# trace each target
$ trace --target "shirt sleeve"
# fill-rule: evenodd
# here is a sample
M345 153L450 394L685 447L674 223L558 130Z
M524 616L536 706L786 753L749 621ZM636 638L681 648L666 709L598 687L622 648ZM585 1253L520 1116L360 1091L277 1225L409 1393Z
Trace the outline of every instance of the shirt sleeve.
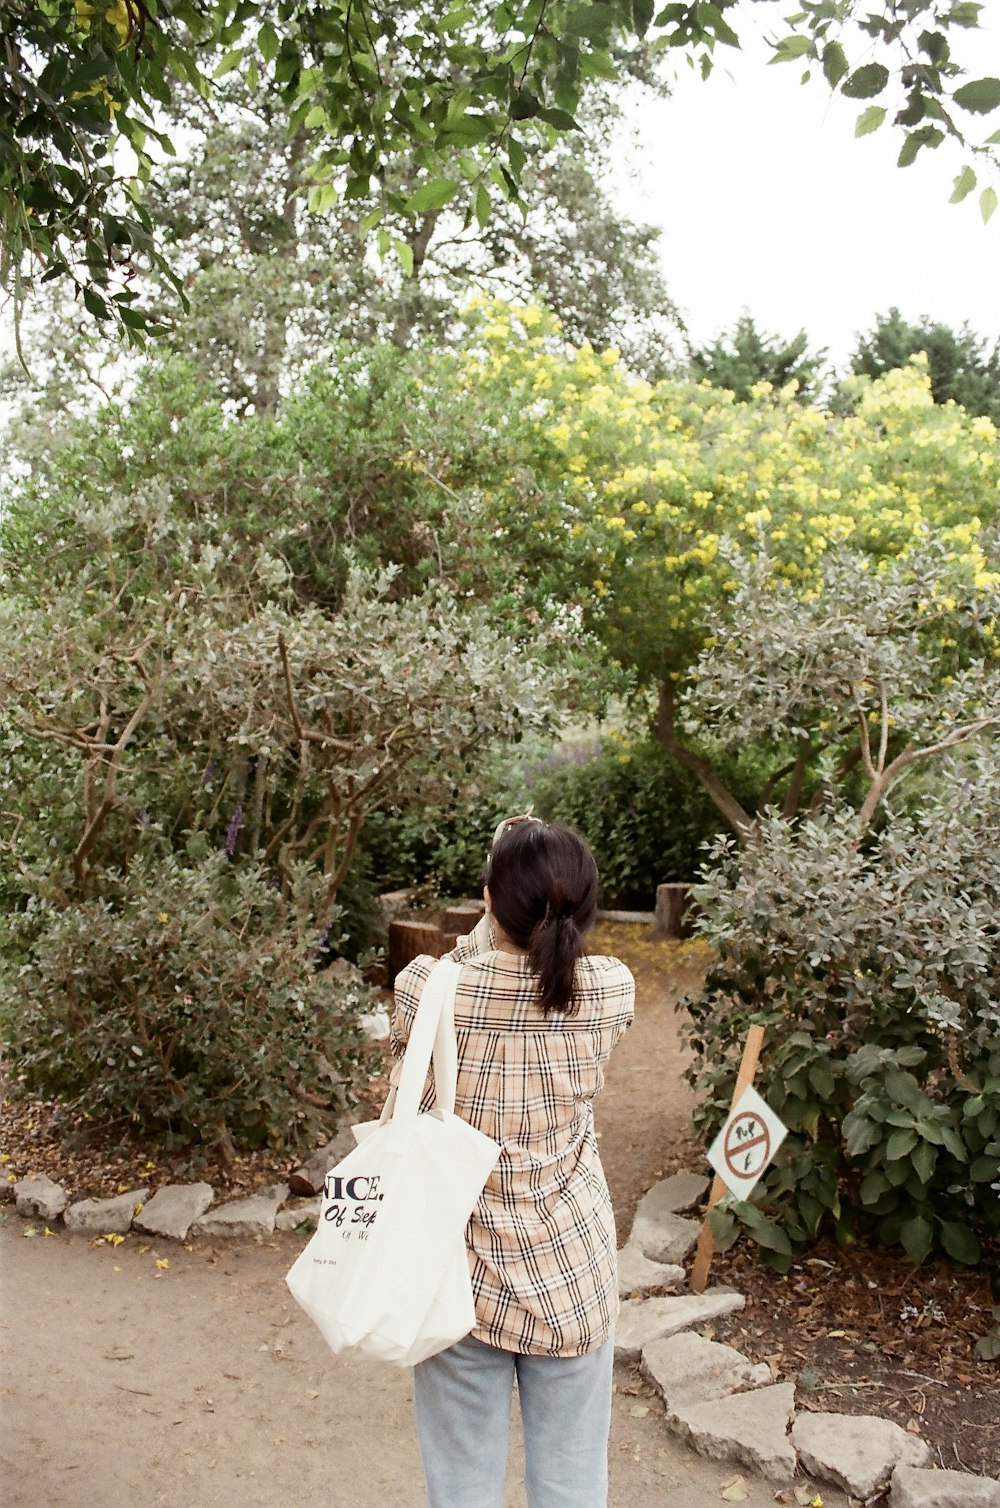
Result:
M612 966L601 981L602 1003L601 1033L603 1041L603 1054L605 1061L633 1021L635 1005L635 978L626 965L616 958L606 960Z
M420 955L405 966L396 977L394 986L395 1008L390 1025L389 1044L392 1055L398 1059L403 1055L425 982L437 960L428 955Z

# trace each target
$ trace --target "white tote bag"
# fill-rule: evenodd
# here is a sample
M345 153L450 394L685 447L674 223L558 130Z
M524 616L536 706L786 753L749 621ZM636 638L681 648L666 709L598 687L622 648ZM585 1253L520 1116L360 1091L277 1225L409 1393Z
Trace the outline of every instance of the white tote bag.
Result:
M426 981L405 1052L399 1084L380 1121L356 1127L359 1145L326 1176L318 1229L287 1275L289 1290L319 1328L333 1352L412 1366L463 1338L475 1325L475 1313L464 1233L467 1222L501 1151L497 1143L454 1114L457 1065L453 1005L460 964L440 959ZM433 1052L436 1104L432 1111L420 1113L419 1106Z

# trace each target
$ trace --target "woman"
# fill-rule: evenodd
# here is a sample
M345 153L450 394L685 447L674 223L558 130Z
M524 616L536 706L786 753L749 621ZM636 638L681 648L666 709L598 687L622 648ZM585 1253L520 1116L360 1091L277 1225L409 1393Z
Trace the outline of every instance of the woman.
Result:
M486 865L484 919L450 956L463 964L454 1002L459 1064L455 1112L500 1143L503 1151L466 1230L477 1319L470 1336L414 1368L416 1413L429 1508L501 1508L512 1385L517 1378L525 1447L525 1480L530 1508L603 1508L607 1501L607 1440L610 1421L614 1326L618 1310L615 1226L594 1132L592 1102L603 1086L604 1064L634 1015L634 980L620 960L584 954L584 938L596 918L598 878L593 857L581 836L568 827L519 816L500 824ZM402 1053L433 958L423 956L410 963L397 977L392 1049Z

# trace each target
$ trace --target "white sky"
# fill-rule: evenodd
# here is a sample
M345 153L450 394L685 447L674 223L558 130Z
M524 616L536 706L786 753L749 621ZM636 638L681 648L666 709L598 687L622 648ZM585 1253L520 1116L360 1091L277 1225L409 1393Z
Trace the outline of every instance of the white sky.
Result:
M903 137L887 125L868 137L854 139L854 121L869 102L832 97L818 71L801 87L802 62L766 65L765 33L784 36L793 4L742 3L736 29L744 40L742 52L719 47L715 71L706 82L684 66L670 100L645 102L631 113L642 143L637 182L619 184L621 205L634 217L661 226L663 263L669 289L698 345L730 327L745 308L765 331L791 336L804 326L814 347L828 346L831 361L843 365L857 331L870 329L876 316L895 304L911 320L925 314L957 326L965 321L991 341L1000 336L1000 209L984 228L975 191L961 205L948 205L953 180L967 159L958 144L923 151L906 170L894 166ZM1000 0L986 0L979 33L953 29L952 53L978 76L1000 75Z

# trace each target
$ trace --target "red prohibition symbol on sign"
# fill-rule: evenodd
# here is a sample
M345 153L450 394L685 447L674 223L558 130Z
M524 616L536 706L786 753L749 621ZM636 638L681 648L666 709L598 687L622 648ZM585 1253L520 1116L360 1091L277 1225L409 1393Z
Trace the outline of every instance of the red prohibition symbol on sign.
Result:
M727 1168L734 1177L747 1180L753 1180L770 1159L771 1137L767 1127L759 1115L749 1112L744 1112L735 1118L727 1130L724 1145L724 1155Z

